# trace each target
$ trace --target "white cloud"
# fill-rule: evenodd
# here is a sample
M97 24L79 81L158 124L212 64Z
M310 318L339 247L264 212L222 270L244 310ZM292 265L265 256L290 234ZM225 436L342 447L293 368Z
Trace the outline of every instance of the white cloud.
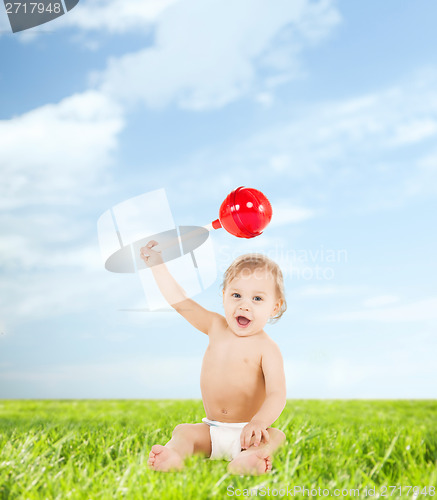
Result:
M358 346L354 343L343 345L339 354L339 347L334 343L322 344L311 351L304 352L301 348L293 348L288 354L283 352L285 361L284 365L286 373L288 396L295 398L434 398L437 394L434 381L437 375L437 367L433 361L437 340L435 333L417 329L407 334L398 334L394 343L392 336L381 332L375 337L372 332L358 339Z
M2 10L0 13L0 35L5 34L11 35L12 33L11 27L8 18L7 14Z
M295 60L303 45L317 41L328 34L339 21L339 14L330 1L323 0L315 4L305 0L292 2L281 0L272 4L266 0L242 0L236 3L229 0L187 0L174 4L163 12L157 24L154 46L122 57L111 59L107 69L99 75L93 74L93 80L103 91L119 100L132 104L141 101L150 107L161 107L174 102L181 108L196 110L219 108L250 92L260 95L258 81L274 76L286 81L293 77ZM272 58L280 46L286 53L280 64Z
M300 162L301 167L307 166L310 159L312 164L318 161L322 163L343 157L351 149L368 157L371 150L379 153L383 150L424 140L437 135L437 121L434 117L437 112L437 92L435 86L437 79L437 71L424 73L420 73L396 86L371 94L334 102L318 103L317 107L304 109L304 113L288 124L282 123L268 132L264 132L251 140L250 145L256 143L277 146L276 153L288 159L290 165L306 151L306 163ZM416 97L419 92L422 98ZM369 151L369 143L373 145Z
M102 267L95 234L95 222L86 219L86 213L91 209L90 202L96 195L105 193L110 178L108 171L112 164L112 156L118 145L118 136L125 124L121 108L97 91L88 91L65 98L57 104L48 104L7 120L0 121L0 169L2 181L0 185L0 221L2 232L0 251L2 267L7 272L3 275L0 290L4 311L9 326L23 318L49 317L87 307L92 299L105 293L104 279L88 283L84 288L84 279L88 280Z
M151 27L168 7L180 1L181 0L93 0L91 1L81 0L80 4L67 14L60 19L60 26L73 26L85 31L106 31L112 34L124 33L143 30Z
M51 269L51 272L34 270L20 273L15 273L13 277L9 276L4 277L0 289L3 311L6 319L8 330L14 330L16 324L23 320L30 321L43 318L52 318L72 313L77 313L92 309L92 301L101 296L101 303L108 302L116 295L116 291L104 274L96 272L92 273L81 270L84 265L79 267L80 273L67 267ZM26 267L22 270L26 271Z
M255 100L263 106L267 108L271 107L274 101L274 96L272 93L268 92L261 92L255 96Z
M3 388L0 397L31 397L36 392L50 398L75 398L136 397L169 398L180 397L181 391L194 397L200 397L200 392L198 386L201 364L201 357L145 357L141 359L137 357L125 361L103 362L97 362L90 364L55 364L48 366L44 365L25 369L21 368L17 369L7 365L1 369L0 376Z
M402 124L395 128L393 137L390 144L394 146L417 143L437 135L437 120L428 117L423 119L414 119Z
M391 295L380 295L382 296L377 296L366 299L363 303L364 308L365 307L380 307L399 302L399 297Z
M361 288L358 286L352 286L330 285L313 285L302 287L296 290L296 294L301 297L318 298L323 296L342 295L348 295L355 294L361 291Z
M286 200L278 200L275 204L275 206L271 223L272 227L285 225L304 221L315 216L315 211L307 208L295 206L295 205Z
M49 25L46 24L12 35L23 43L27 44L39 37L41 33L72 27L80 30L79 34L75 34L75 39L91 49L100 43L96 40L91 40L81 35L96 32L105 32L112 35L116 34L149 33L163 12L170 6L182 0L81 0L77 6L66 14L51 21ZM3 32L13 34L7 16L1 13L0 20L0 37Z
M437 172L437 151L430 151L432 152L426 154L420 159L418 163L418 167L424 171L429 173L433 172Z
M348 207L361 211L366 211L400 206L414 197L437 194L437 156L435 150L437 135L437 68L426 68L400 82L369 94L309 105L293 110L293 118L261 131L235 145L234 149L227 152L227 157L218 157L217 163L232 165L236 176L265 182L266 170L275 182L280 182L278 189L290 185L295 203L315 207L326 206L330 203L346 202Z
M185 179L188 169L195 176L201 192L208 192L208 183L203 174L206 164L213 172L220 172L222 165L228 165L234 176L233 180L221 173L214 176L224 190L229 185L245 184L249 178L254 185L274 186L281 195L287 186L293 194L293 202L297 207L302 206L316 214L321 206L326 206L331 202L339 203L347 202L346 206L364 211L403 204L413 196L435 193L437 184L437 156L431 142L437 110L437 70L430 68L419 72L405 80L374 93L331 102L318 102L317 106L307 105L292 113L292 118L265 129L225 149L222 153L215 151L201 151L182 169L179 164L173 173L190 190L191 184ZM408 148L415 144L416 149L412 154L405 154L402 148Z
M367 309L329 315L324 319L338 321L360 321L393 322L418 321L416 322L435 320L437 319L437 298L432 297L411 303L394 307Z
M75 201L92 187L96 187L105 170L111 163L111 154L116 150L118 141L117 137L125 125L121 108L100 93L92 90L66 98L57 104L48 104L7 120L0 121L0 171L2 175L2 182L0 186L0 208L11 209L37 204L53 204L62 205Z

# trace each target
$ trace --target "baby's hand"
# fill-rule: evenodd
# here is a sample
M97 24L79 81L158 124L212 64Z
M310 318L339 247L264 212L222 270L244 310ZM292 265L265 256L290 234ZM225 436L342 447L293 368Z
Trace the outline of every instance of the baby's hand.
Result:
M161 255L161 251L153 250L151 249L159 244L155 240L151 240L148 244L140 249L140 256L147 266L151 267L158 264L162 264L163 260Z
M259 446L263 437L266 444L269 440L269 436L266 425L262 421L251 420L243 429L240 438L241 444L241 448L245 449L249 448L251 441L253 435L254 437L254 446Z

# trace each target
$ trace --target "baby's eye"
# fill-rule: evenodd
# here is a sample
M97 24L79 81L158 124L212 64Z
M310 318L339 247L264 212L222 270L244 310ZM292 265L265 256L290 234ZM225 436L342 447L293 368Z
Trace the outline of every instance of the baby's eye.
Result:
M264 299L260 298L262 297L256 296L254 298L255 301L261 301Z
M242 296L238 293L234 293L233 292L232 297L236 298L240 298Z

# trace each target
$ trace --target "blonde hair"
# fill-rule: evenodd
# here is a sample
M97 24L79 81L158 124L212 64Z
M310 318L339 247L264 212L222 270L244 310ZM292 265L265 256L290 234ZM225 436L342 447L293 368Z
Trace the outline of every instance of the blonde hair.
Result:
M238 275L243 274L244 270L248 270L252 273L257 269L265 269L274 278L277 296L282 302L281 306L278 312L271 320L272 323L275 322L283 315L287 308L287 302L286 304L284 285L282 272L278 264L263 254L251 253L242 255L235 259L225 272L222 285L223 291Z

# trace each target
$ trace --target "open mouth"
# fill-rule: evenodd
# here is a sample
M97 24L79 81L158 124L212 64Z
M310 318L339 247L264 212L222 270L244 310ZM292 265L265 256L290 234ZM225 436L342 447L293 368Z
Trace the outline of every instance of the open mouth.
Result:
M236 320L239 325L239 326L243 327L243 328L248 326L251 322L252 321L243 316L237 316Z

